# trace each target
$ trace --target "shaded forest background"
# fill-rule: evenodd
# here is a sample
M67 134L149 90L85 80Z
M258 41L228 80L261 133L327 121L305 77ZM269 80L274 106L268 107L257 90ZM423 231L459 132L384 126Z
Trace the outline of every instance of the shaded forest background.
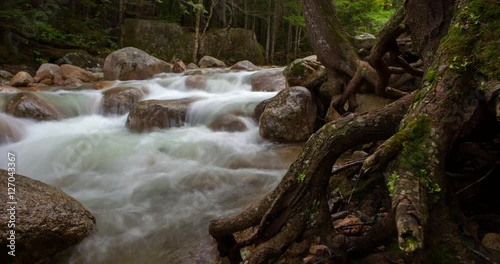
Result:
M121 28L126 18L137 18L172 22L201 32L215 28L243 28L253 30L259 43L264 47L266 63L285 64L312 51L305 36L305 26L300 0L87 0L8 0L0 2L0 63L18 63L35 64L51 62L69 51L83 50L94 56L104 56L121 47ZM335 2L340 20L349 34L370 33L375 34L403 1L399 0L336 0Z

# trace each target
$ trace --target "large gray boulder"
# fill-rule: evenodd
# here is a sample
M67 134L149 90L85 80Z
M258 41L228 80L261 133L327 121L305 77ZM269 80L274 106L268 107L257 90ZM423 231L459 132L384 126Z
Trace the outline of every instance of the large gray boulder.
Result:
M60 190L39 181L17 174L13 178L4 170L0 170L0 181L5 184L5 190L0 191L0 199L3 203L3 212L0 216L0 247L4 249L0 257L0 263L37 263L50 257L57 253L77 244L96 230L96 221L93 215L80 203ZM9 196L7 190L7 183L13 183L12 188L15 188L15 195ZM15 257L11 257L7 252L15 249ZM11 205L7 202L17 202Z
M290 87L279 92L275 97L270 100L260 118L259 127L260 134L263 138L278 142L295 142L307 140L311 134L315 132L316 126L316 122L317 108L310 92L306 87Z
M103 92L102 105L103 113L106 115L122 115L128 112L132 109L134 105L144 98L144 93L141 89L133 87L115 87Z
M52 104L35 94L37 93L23 92L15 94L7 103L6 108L6 113L21 118L29 118L41 121L50 120L60 120L63 116Z
M327 80L326 69L319 61L312 59L305 58L303 59L298 59L294 61L284 69L283 73L287 81L289 86L302 86L311 89L318 87Z
M126 47L109 54L105 60L104 65L104 80L142 80L151 78L154 74L165 72L171 72L172 66L164 61L156 58L139 49L132 47Z
M129 114L127 119L126 126L133 131L139 132L150 131L154 129L161 129L175 127L180 127L185 124L187 112L189 105L197 99L191 98L186 98L188 99L170 100L147 100L137 103Z

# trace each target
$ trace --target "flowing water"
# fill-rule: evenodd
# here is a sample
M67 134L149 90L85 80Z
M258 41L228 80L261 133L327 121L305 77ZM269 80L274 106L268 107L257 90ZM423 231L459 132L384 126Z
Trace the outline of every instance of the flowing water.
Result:
M191 89L184 84L188 76L176 74L164 74L152 80L122 82L117 85L145 87L149 92L145 99L176 99L193 97L202 98L190 106L186 126L147 133L132 133L125 126L127 116L104 116L100 114L101 91L88 90L76 91L38 92L68 117L59 121L40 122L12 117L2 113L0 118L20 141L6 143L0 146L0 153L15 152L17 159L17 172L57 187L84 204L96 217L98 231L67 253L60 263L214 263L216 256L213 242L208 233L208 224L211 219L238 212L274 188L293 159L280 154L288 152L260 138L257 123L249 116L260 101L274 96L276 92L252 92L250 83L253 72L213 72L206 75L207 80L204 89ZM249 129L243 132L214 132L207 128L209 122L221 114L238 112ZM4 105L9 95L1 95L0 106ZM6 159L1 159L1 167L6 168Z

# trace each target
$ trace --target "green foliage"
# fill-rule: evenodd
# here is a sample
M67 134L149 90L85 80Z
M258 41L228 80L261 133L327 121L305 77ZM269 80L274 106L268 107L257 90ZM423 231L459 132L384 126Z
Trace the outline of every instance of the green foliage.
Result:
M287 1L283 1L283 14L284 12L283 18L285 22L289 23L293 26L297 26L303 28L305 28L305 20L303 16L302 15L302 4L300 1L294 0L285 0Z
M339 20L345 28L347 32L351 34L368 33L376 34L390 17L391 17L394 12L394 8L387 9L387 2L382 0L357 0L353 1L349 0L336 0L335 3Z

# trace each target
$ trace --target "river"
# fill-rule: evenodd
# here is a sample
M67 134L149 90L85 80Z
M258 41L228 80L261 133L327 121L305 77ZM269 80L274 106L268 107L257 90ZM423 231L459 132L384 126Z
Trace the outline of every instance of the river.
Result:
M8 151L15 152L17 159L17 172L59 188L86 206L96 218L98 231L64 254L60 263L214 263L216 256L213 242L208 233L208 224L211 219L238 212L274 188L292 161L297 147L272 144L259 136L257 122L250 117L257 103L274 96L277 92L252 92L250 82L254 72L222 72L212 71L205 75L207 79L204 89L191 89L185 85L186 74L163 74L151 80L121 82L115 86L131 86L148 88L149 92L145 99L177 99L195 97L202 99L191 105L188 111L187 124L182 127L159 130L148 133L137 133L129 131L125 126L128 114L117 116L105 116L101 114L101 91L92 90L37 92L52 103L68 117L58 121L37 122L32 120L14 118L1 112L1 117L19 137L19 141L0 145L0 151L5 158ZM243 113L243 120L249 129L243 132L214 132L206 126L221 113ZM0 106L4 104L9 95L0 95ZM6 168L6 159L2 159L0 166Z

